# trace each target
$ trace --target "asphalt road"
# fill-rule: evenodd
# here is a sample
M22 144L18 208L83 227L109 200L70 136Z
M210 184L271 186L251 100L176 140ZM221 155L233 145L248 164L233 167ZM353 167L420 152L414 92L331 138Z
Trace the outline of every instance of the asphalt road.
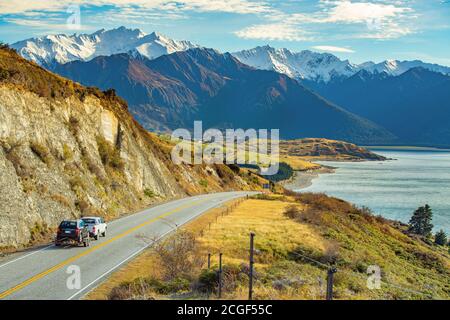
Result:
M209 209L219 206L225 202L253 193L245 192L228 192L196 196L173 201L115 220L108 224L108 231L106 237L101 237L96 241L92 241L90 247L56 247L52 245L33 250L15 254L0 259L0 299L36 299L55 300L80 299L88 292L97 286L112 272L133 258L150 245L150 241L142 239L151 239L162 237L174 231L177 227L197 217ZM81 280L77 283L76 277L79 273Z

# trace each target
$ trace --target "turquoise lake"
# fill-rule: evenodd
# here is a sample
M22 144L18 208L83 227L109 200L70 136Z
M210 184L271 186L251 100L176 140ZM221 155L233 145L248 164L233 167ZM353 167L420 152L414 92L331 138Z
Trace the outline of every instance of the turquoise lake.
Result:
M416 208L428 203L433 209L433 222L435 230L443 228L448 234L450 230L450 152L410 151L387 151L373 150L377 153L394 160L379 162L322 162L322 164L332 166L337 168L335 173L321 175L315 179L310 187L300 190L302 192L322 192L351 202L359 206L366 206L372 209L375 213L391 219L407 222Z

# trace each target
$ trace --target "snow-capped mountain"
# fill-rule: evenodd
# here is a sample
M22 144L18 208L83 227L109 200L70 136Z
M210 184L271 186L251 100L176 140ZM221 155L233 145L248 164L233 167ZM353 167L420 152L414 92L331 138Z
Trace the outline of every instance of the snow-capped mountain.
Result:
M91 34L79 34L67 35L63 34L51 35L19 41L10 46L15 49L25 58L44 66L51 67L56 63L61 64L77 60L88 61L98 56L107 56L120 53L128 53L135 57L142 56L151 59L155 59L163 55L200 47L188 41L176 41L155 32L147 34L138 29L130 29L123 27L109 30L102 29ZM285 74L292 78L326 83L333 79L350 77L362 70L375 74L384 72L392 76L397 76L413 68L420 67L436 72L450 75L450 67L423 62L419 60L409 61L387 60L379 63L367 62L358 65L346 60L342 60L330 53L321 53L305 50L298 52L294 52L284 48L277 49L267 45L233 53L232 55L243 63L258 69L271 70Z
M385 73L392 76L397 76L413 68L420 67L427 69L431 71L438 72L448 75L450 74L450 67L423 62L419 60L409 61L387 60L380 63L368 62L360 64L354 64L346 60L342 60L332 54L326 53L319 53L306 50L298 52L293 52L287 49L276 49L269 46L260 46L253 49L240 51L232 54L243 63L258 69L273 70L287 75L293 78L302 79L320 82L327 82L336 77L347 78L362 70L365 70L371 73Z
M119 53L131 53L134 55L141 55L153 59L165 54L169 54L178 51L183 51L197 46L188 41L179 41L173 40L155 32L147 34L138 29L128 29L124 27L120 27L116 29L108 30L102 29L91 34L79 34L67 35L63 34L51 35L24 40L10 45L15 49L24 57L41 65L50 65L55 62L62 64L72 61L78 60L87 61L102 55L107 56Z
M341 60L332 54L326 53L319 53L306 50L298 52L293 52L284 48L278 49L268 46L263 46L252 49L233 53L236 58L243 63L258 69L273 70L287 75L293 78L313 80L323 81L328 82L333 76L343 76L347 77L352 75L358 71L358 66L351 63L347 60Z
M400 75L413 68L421 67L430 71L441 73L446 75L450 74L450 67L443 66L436 64L426 63L419 60L407 61L391 60L387 60L379 63L367 62L359 65L360 69L366 70L372 73L380 73L384 72L392 76L396 76Z

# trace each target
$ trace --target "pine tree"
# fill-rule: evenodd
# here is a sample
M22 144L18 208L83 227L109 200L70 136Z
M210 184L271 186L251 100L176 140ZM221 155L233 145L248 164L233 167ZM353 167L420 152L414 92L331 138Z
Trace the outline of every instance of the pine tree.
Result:
M442 229L436 233L435 236L435 244L442 245L446 245L447 243L447 236L445 232Z
M428 204L417 209L413 214L409 222L409 231L415 234L421 235L426 237L430 237L433 226L431 223L432 219L432 210Z

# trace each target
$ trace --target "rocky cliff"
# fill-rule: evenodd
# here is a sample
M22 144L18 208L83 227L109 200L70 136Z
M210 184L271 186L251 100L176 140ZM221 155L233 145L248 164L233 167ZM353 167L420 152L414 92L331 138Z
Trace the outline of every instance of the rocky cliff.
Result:
M51 73L42 68L19 57L12 49L0 48L0 250L10 247L17 247L39 238L63 219L93 214L111 218L136 210L165 199L203 192L253 188L247 174L237 173L224 165L205 166L175 166L170 160L170 144L147 132L135 122L128 112L126 103L112 91L102 92L94 88L87 88Z

